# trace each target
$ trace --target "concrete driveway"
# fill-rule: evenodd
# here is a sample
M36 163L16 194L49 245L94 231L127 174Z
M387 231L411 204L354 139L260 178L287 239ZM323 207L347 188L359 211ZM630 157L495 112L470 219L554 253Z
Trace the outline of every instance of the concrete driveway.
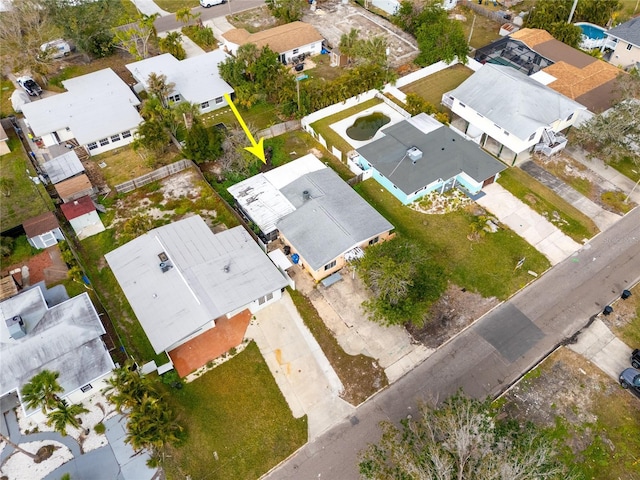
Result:
M285 292L281 300L270 305L256 313L247 330L246 336L255 340L279 387L290 407L294 417L298 418L308 414L308 433L309 441L313 440L330 427L349 416L356 409L338 396L343 390L343 385L315 339L303 322L288 293Z
M556 265L580 249L581 245L563 233L554 225L529 207L497 183L493 183L483 188L485 195L476 202L495 215L501 223L505 224L548 258L552 265Z

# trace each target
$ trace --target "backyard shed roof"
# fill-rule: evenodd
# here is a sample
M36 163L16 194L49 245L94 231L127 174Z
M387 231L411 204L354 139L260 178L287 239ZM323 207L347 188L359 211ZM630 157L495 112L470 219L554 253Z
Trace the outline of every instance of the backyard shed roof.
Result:
M63 181L55 185L55 189L59 196L65 201L70 198L79 193L91 190L93 187L87 175L86 174L82 174Z
M231 95L235 90L219 76L218 64L230 57L221 50L217 49L210 52L180 61L168 53L146 59L126 65L126 67L137 80L148 86L148 78L151 73L166 75L167 83L175 83L174 91L179 93L188 101L199 104L212 99L223 96L224 92Z
M53 212L48 211L42 214L27 220L28 221L23 222L23 227L28 238L33 238L56 229L60 227L60 226Z
M526 139L540 127L548 126L558 120L563 120L576 111L585 107L509 66L495 65L488 62L449 94L507 131L521 139Z
M271 50L277 53L283 53L305 45L323 40L322 36L312 25L300 21L296 21L252 34L243 29L233 29L221 35L229 42L239 45L250 43L254 44L260 49L265 46L269 46Z
M296 209L277 223L277 228L313 269L317 270L364 241L393 229L393 225L382 216L361 197L332 170L325 167L303 175L280 189L282 193ZM319 165L324 166L319 160L314 159Z
M22 110L31 128L36 136L46 135L52 132L69 128L79 143L84 145L137 127L143 120L135 107L141 103L126 83L124 83L112 69L108 68L66 80L62 82L67 92L22 105Z
M606 32L606 35L616 37L640 48L640 15L611 29Z
M214 234L200 216L193 216L155 229L104 255L156 352L160 353L192 334L217 318L243 307L257 299L286 286L287 281L242 226ZM166 257L165 266L171 266L165 271L159 266L163 252Z
M105 331L87 293L80 294L48 309L40 288L35 287L0 303L0 355L4 361L0 372L0 396L12 391L18 390L36 374L44 369L60 372L59 383L67 394L89 383L112 370L114 364L101 339ZM16 339L12 338L4 320L20 314L26 326L26 336Z
M442 126L426 133L418 128L410 121L404 121L382 130L385 136L358 149L358 153L401 190L408 195L436 181L446 181L463 172L478 182L482 182L505 169L505 165L486 153L475 143L465 139L450 128ZM408 149L415 146L423 152L423 157L414 163L406 157Z
M0 141L6 141L8 140L8 136L2 125L0 123Z
M55 184L66 179L74 176L85 171L83 166L75 151L71 150L64 154L42 164L43 169L47 174L51 183Z
M80 198L71 202L66 203L59 205L66 219L70 221L81 216L97 210L94 204L92 199L88 196L84 196Z

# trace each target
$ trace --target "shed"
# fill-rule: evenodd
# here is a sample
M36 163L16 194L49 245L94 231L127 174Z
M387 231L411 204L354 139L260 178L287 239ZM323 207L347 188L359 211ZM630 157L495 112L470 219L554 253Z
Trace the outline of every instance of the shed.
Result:
M31 218L23 223L23 227L27 237L29 244L36 248L43 249L57 244L58 241L64 239L60 226L53 212L46 212L38 216Z
M84 172L85 170L75 151L72 150L68 152L44 163L42 167L48 176L52 184L55 184Z
M105 228L97 212L96 207L92 199L88 195L61 205L60 207L65 217L71 225L79 240L92 236L105 230Z
M87 195L92 196L95 194L95 190L86 174L82 174L63 181L55 185L56 191L63 202L66 203Z

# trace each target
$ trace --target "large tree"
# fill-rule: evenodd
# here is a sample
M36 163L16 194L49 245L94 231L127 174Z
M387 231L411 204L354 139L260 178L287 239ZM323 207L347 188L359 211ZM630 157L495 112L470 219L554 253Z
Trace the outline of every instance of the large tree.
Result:
M112 29L123 21L129 20L122 18L122 7L120 3L112 0L39 0L52 21L63 31L65 39L73 41L81 50L97 57L107 56L113 52L113 36Z
M266 4L273 16L281 20L286 23L297 21L301 19L303 14L303 9L307 2L304 0L265 0Z
M188 131L186 136L184 152L187 157L196 163L200 163L217 159L223 152L222 148L223 136L219 129L212 127L206 128L200 121L196 120Z
M362 479L409 480L517 480L568 479L573 478L555 457L554 452L555 443L543 437L532 424L520 425L513 421L497 419L489 401L476 400L457 394L438 406L422 404L417 418L403 420L399 427L389 422L381 422L382 438L378 444L372 444L361 454L360 473Z
M620 100L612 108L602 113L595 115L589 120L583 123L575 132L577 142L596 155L602 157L604 161L617 156L628 156L640 166L640 75L637 71L630 73L621 73L616 82Z
M58 394L64 391L58 382L59 372L50 371L45 369L32 377L31 380L22 387L21 392L22 400L29 409L36 409L41 408L44 413L47 413L47 410L55 407L59 400Z
M373 320L389 325L394 324L421 323L431 303L439 297L446 287L446 280L442 270L420 247L405 240L394 239L367 248L364 257L357 262L357 270L366 285L371 291L372 297L363 304L364 309L370 314Z
M150 55L149 50L151 45L157 38L157 33L154 24L155 20L160 16L157 12L151 15L144 15L134 24L130 26L121 28L116 31L114 39L115 45L118 48L128 52L137 60L141 60L146 58Z

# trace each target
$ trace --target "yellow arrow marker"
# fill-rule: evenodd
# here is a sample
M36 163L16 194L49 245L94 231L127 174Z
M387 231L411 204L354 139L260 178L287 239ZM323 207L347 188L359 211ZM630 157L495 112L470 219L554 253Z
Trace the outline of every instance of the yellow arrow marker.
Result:
M240 124L250 141L252 145L251 147L245 147L245 149L260 159L264 163L266 164L266 160L264 152L263 141L262 137L257 143L255 140L241 116L230 98L229 94L225 93L224 97L229 105Z

